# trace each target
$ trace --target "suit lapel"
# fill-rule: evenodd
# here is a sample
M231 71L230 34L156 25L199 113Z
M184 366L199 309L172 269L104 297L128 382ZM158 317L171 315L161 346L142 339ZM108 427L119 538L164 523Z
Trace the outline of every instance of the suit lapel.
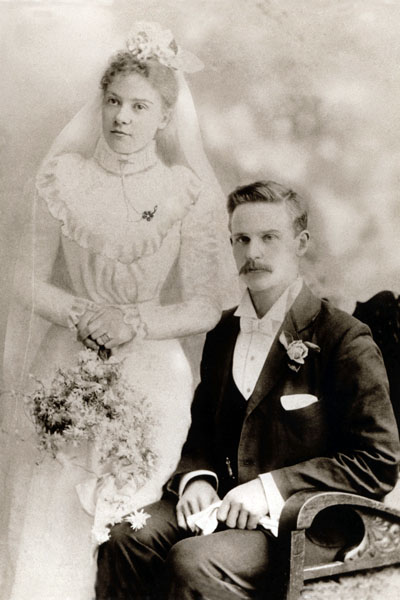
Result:
M287 318L292 320L294 329L298 334L309 327L311 323L315 320L319 313L321 308L321 299L315 296L304 283L303 287L288 313Z
M227 324L226 333L223 337L220 349L219 356L221 360L220 368L221 376L219 394L219 398L217 410L217 415L219 415L229 378L232 372L233 355L236 342L240 329L240 319L232 315L229 321Z
M272 389L284 375L288 371L286 350L278 338L283 330L289 342L294 340L301 339L300 333L303 333L302 339L307 340L306 330L316 318L319 313L321 307L321 303L320 299L314 296L306 285L303 285L302 289L286 316L284 321L277 334L272 345L261 372L252 395L248 401L246 415L252 412L259 403L268 396Z

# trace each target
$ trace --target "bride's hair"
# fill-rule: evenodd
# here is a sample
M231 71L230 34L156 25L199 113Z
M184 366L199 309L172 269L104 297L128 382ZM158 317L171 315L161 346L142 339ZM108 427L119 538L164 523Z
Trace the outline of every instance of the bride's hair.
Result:
M108 86L116 76L120 74L125 75L132 73L137 73L145 78L147 78L154 88L158 90L162 98L166 108L172 108L177 101L178 93L178 83L175 75L172 69L163 65L155 59L151 59L144 61L139 61L128 51L121 51L112 57L110 63L101 80L100 86L105 92Z

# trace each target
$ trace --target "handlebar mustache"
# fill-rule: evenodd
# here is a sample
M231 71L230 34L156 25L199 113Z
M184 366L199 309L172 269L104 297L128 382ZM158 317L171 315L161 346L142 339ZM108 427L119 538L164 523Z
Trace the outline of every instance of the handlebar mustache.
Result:
M240 276L242 274L246 274L253 270L260 270L272 273L272 268L268 265L261 264L248 261L240 268L239 272Z

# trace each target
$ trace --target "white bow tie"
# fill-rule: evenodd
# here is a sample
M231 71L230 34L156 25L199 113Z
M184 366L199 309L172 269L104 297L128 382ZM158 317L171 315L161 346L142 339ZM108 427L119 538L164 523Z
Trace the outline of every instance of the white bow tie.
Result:
M243 333L249 333L258 332L264 335L268 336L273 337L277 331L277 327L279 328L281 322L271 319L264 320L251 317L246 317L242 316L240 319L240 328Z

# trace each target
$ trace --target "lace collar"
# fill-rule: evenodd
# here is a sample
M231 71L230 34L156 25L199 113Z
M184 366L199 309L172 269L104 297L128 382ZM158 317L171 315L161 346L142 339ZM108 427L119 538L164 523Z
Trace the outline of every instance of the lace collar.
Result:
M94 157L101 166L106 170L115 174L121 175L123 166L123 174L126 175L137 173L155 165L158 160L155 141L153 141L140 151L130 154L122 154L114 152L108 145L102 134L98 142L94 153Z
M77 153L61 155L46 163L39 173L36 182L36 189L41 199L46 202L50 214L56 219L62 222L62 234L84 248L113 260L128 264L155 253L160 249L164 239L175 224L181 222L196 203L202 188L200 182L192 177L186 167L176 165L171 168L167 167L160 161L156 159L155 169L142 170L138 177L145 193L158 204L167 199L164 212L160 210L151 225L142 219L139 223L130 223L126 221L126 210L121 211L121 219L116 222L107 219L109 205L107 198L120 192L108 171L99 166L97 160L88 160ZM105 195L103 204L95 197Z

